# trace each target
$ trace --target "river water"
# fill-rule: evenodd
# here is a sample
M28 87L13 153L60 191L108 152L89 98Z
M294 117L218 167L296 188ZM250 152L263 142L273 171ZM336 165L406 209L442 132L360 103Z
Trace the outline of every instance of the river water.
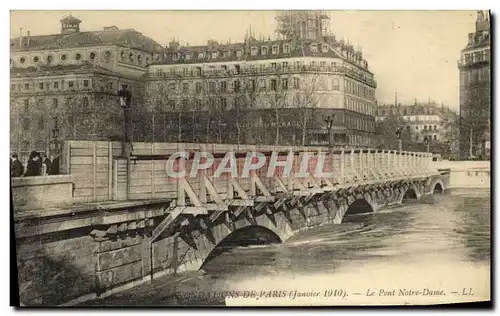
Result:
M87 302L83 305L105 306L205 305L222 305L226 296L279 296L296 291L294 297L312 295L317 300L328 300L327 305L369 303L383 303L384 299L396 303L424 303L478 300L490 300L490 201L489 190L468 190L427 197L419 203L411 203L372 214L347 217L341 225L327 225L295 235L284 243L233 248L216 256L204 264L202 270L157 278L153 281L96 301ZM399 297L398 292L412 289L441 295L418 295ZM335 289L344 297L330 297ZM391 294L394 289L397 297ZM366 296L375 292L374 296Z

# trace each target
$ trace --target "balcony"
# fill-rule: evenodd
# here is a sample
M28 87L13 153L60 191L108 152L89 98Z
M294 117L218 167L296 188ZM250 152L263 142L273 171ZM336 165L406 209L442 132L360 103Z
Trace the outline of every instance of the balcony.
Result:
M378 87L376 81L361 74L351 69L344 67L326 67L307 65L300 66L283 66L258 68L250 67L230 70L218 69L198 70L178 72L152 73L148 74L149 79L170 79L197 78L201 79L214 78L222 78L240 76L276 75L312 73L333 74L342 74L364 83L374 88Z

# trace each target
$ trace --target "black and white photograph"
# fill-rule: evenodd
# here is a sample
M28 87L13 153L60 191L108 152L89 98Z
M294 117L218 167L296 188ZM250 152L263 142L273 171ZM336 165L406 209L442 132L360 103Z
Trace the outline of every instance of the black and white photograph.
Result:
M484 10L324 10L122 10L11 10L9 98L10 139L11 255L11 283L17 284L19 302L13 305L24 307L69 307L282 306L425 306L462 303L491 303L491 256L492 58L492 11Z

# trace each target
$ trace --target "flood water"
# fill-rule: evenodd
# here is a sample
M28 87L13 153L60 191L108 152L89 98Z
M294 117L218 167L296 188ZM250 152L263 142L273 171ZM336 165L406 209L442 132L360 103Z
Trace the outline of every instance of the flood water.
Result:
M202 270L163 277L111 296L83 304L100 306L107 305L125 306L136 305L145 306L166 305L222 305L228 293L241 292L279 290L317 291L322 293L332 289L341 289L348 293L363 293L372 290L410 288L444 289L446 299L453 301L458 292L471 289L475 296L490 299L490 201L489 190L474 190L427 197L418 204L410 203L373 214L346 217L341 225L327 225L295 235L284 243L268 245L237 247L216 256L204 264Z

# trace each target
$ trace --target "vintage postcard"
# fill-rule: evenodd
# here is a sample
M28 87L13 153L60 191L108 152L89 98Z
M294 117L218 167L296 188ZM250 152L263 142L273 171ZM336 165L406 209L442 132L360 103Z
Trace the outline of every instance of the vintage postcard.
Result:
M17 270L11 272L18 285L19 306L300 306L427 305L491 301L491 197L490 193L491 81L491 19L489 11L281 11L11 11L10 70L10 169Z

